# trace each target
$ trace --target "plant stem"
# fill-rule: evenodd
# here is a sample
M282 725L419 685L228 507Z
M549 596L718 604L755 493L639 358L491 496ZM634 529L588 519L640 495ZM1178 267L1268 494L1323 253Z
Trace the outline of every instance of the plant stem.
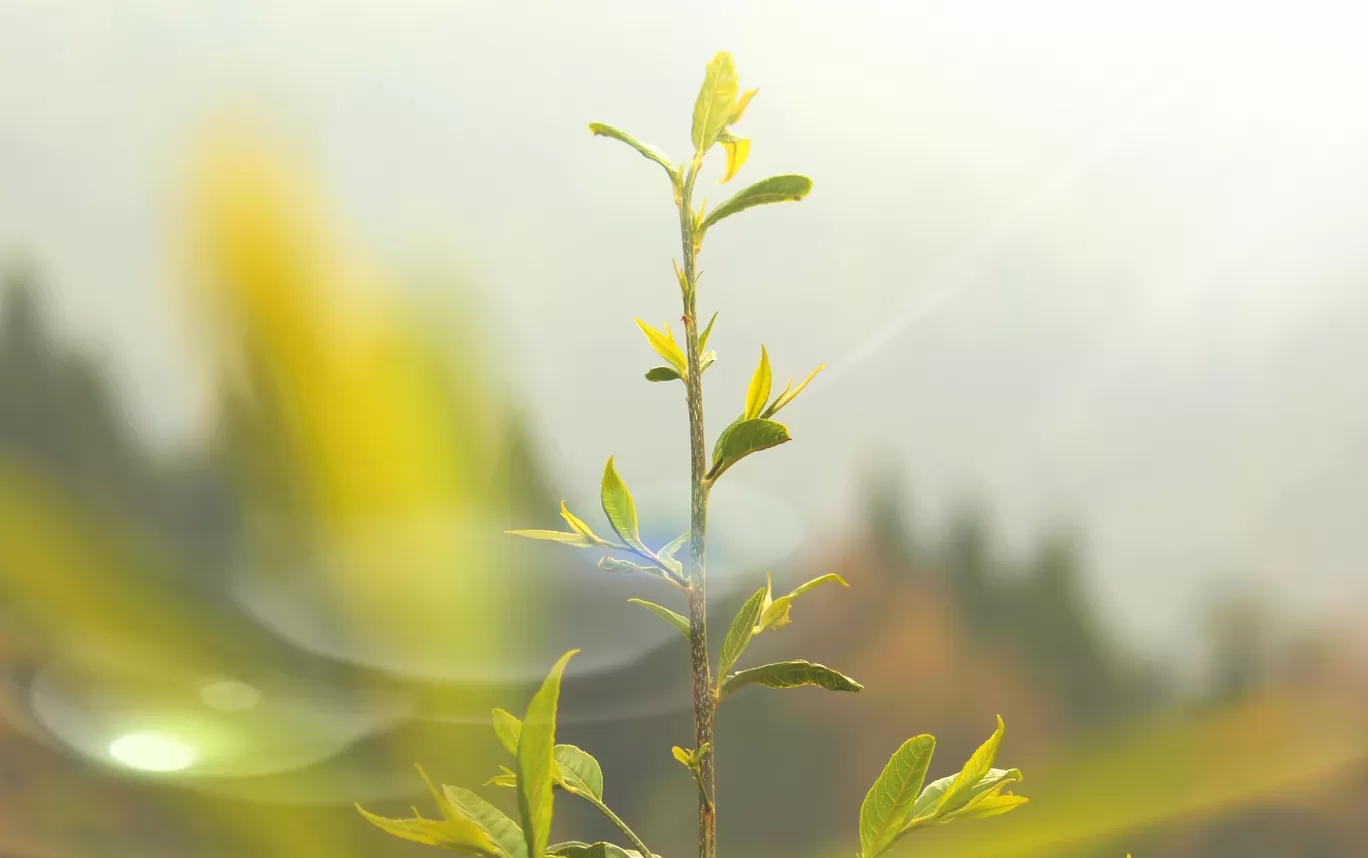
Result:
M643 858L654 858L654 855L637 835L605 804L592 796L581 793L577 793L592 804L611 822L620 829L633 845L641 854Z
M706 539L708 486L705 480L707 470L699 347L697 331L694 214L690 200L701 159L696 157L689 167L679 198L679 208L685 279L683 320L687 361L686 391L690 429L691 469L691 499L689 586L689 612L695 747L708 749L699 760L699 858L716 858L716 815L714 801L714 727L715 699L711 682L707 640L706 593Z

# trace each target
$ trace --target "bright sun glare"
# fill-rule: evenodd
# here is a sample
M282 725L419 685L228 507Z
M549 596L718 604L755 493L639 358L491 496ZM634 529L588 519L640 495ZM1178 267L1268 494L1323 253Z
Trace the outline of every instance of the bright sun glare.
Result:
M184 770L194 763L196 755L193 748L173 736L155 731L147 731L121 735L109 745L109 756L128 768L152 772L168 772Z

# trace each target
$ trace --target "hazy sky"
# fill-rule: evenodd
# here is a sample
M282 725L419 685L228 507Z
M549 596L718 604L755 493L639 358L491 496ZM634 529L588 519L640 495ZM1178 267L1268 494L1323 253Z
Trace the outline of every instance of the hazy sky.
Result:
M807 172L817 185L805 203L745 214L709 236L700 306L723 311L713 341L722 361L708 374L716 424L740 401L763 334L780 377L826 362L830 370L787 413L799 442L745 469L744 483L793 505L819 538L850 517L859 484L881 452L909 475L918 518L937 520L956 498L980 497L1018 551L1042 528L1067 523L1083 533L1098 596L1127 632L1159 645L1188 636L1199 600L1224 582L1269 589L1288 605L1344 615L1368 597L1368 397L1363 396L1368 324L1368 9L1357 3L847 2L692 3L308 2L7 2L0 2L0 247L35 258L56 291L54 311L64 329L107 358L149 435L171 441L195 432L200 409L188 329L168 283L180 181L202 123L225 105L248 105L310 155L348 225L386 260L457 259L482 293L557 480L588 490L609 452L636 483L683 476L680 392L640 381L652 360L630 318L675 319L675 215L660 171L618 144L588 136L587 121L610 121L682 158L702 66L717 49L735 54L744 86L762 88L739 130L755 141L742 182L778 172Z

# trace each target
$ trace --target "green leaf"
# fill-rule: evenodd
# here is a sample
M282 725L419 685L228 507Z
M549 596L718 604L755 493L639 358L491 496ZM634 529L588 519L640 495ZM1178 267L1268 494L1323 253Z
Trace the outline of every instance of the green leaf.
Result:
M674 556L680 548L688 542L690 537L690 532L686 532L664 546L656 555L683 579L683 566Z
M557 779L562 787L573 793L590 796L601 801L603 789L603 777L600 765L594 757L576 746L565 744L555 745L553 755L558 767Z
M672 367L660 366L651 369L646 372L645 377L648 381L655 382L665 382L669 381L682 380L682 376Z
M400 819L385 818L371 813L356 804L357 809L365 819L378 828L399 838L445 849L459 854L484 858L505 858L506 854L483 828L470 819L460 817L429 820L421 817Z
M789 389L792 385L791 379L783 391L775 398L773 402L760 416L766 418L772 417L776 413L796 398L818 373L824 369L826 365L820 365L790 394Z
M759 363L749 384L745 406L744 415L746 419L758 418L768 400L771 387L771 370L766 348L762 345L762 351Z
M548 854L555 855L561 858L643 858L640 853L634 850L628 850L611 843L601 842L590 844L586 844L579 842L572 842L564 844L557 844Z
M481 798L472 791L458 787L444 785L443 792L449 803L483 828L502 849L512 858L526 858L526 843L521 828L501 811Z
M673 611L660 605L639 599L633 598L627 602L640 605L664 620L683 635L686 640L691 640L690 628L688 619Z
M992 768L972 788L970 797L958 810L943 814L939 812L939 803L958 775L945 776L927 785L918 798L914 808L915 823L920 824L942 821L947 818L965 818L966 812L983 802L996 796L1006 785L1020 781L1022 777L1020 770Z
M588 127L594 135L607 137L621 141L632 147L645 157L661 165L673 181L675 175L675 169L667 157L657 149L638 140L620 129L601 123L590 123Z
M934 811L936 815L946 815L966 805L976 794L976 787L990 772L1003 736L1005 727L1000 715L997 719L998 726L993 735L974 752L951 783L935 806Z
M762 588L746 601L737 614L723 642L718 672L720 677L725 677L747 647L753 634L753 630L760 613L766 590Z
M787 427L774 421L757 418L738 420L724 430L715 444L712 466L707 476L708 480L714 480L741 459L753 453L777 446L791 440Z
M687 358L673 337L672 333L667 325L664 333L654 328L640 319L634 319L656 353L665 360L677 373L681 377L687 376Z
M578 650L571 650L559 659L530 703L524 719L517 748L518 798L528 856L544 856L548 842L554 802L553 787L557 767L553 756L555 745L555 723L562 675L569 660Z
M698 345L700 353L706 349L706 346L718 314L719 313L715 312L706 326L699 336Z
M565 501L561 501L561 514L563 518L571 527L573 531L585 537L596 544L602 542L592 531L588 525L569 511Z
M738 100L737 96L739 85L732 58L727 52L719 52L707 66L704 82L695 103L691 133L691 137L697 155L702 155L715 143L728 126L740 120L755 90L748 91Z
M639 574L665 581L671 581L665 571L653 566L645 566L629 561L623 560L609 556L604 556L598 563L599 568L605 571L624 574Z
M935 747L935 738L924 734L908 740L892 756L883 771L867 793L860 811L861 858L873 858L891 846L912 817L914 803L922 787Z
M1009 794L994 794L972 804L951 815L951 819L962 820L984 818L1004 814L1029 801L1028 797Z
M693 756L691 752L677 746L672 747L672 754L676 760L686 767L692 770L695 763Z
M500 767L501 773L491 778L485 782L484 786L516 787L517 783L516 774L513 770L501 765Z
M710 351L703 353L700 357L700 373L704 372L708 368L716 361L717 356L715 351Z
M511 530L504 533L533 539L553 541L577 547L594 547L595 543L580 533L573 533L545 530Z
M598 763L591 755L572 745L556 745L553 754L556 761L556 768L553 776L554 785L581 795L591 795L601 801L602 787L602 773ZM506 767L501 766L501 774L490 779L486 784L507 787L517 787L517 774Z
M754 684L780 689L804 686L815 686L834 691L857 692L863 690L863 686L855 680L828 667L803 660L795 660L769 664L741 671L726 677L722 685L722 696L726 697L747 686Z
M792 621L789 615L794 599L821 584L832 581L839 583L845 587L849 586L838 574L828 573L802 585L787 595L779 598L766 605L756 629L756 633L767 630L776 630L786 626Z
M601 499L603 509L616 533L630 547L644 552L646 549L639 536L638 520L633 499L631 494L615 470L613 456L607 462L602 480Z
M522 726L522 722L510 713L500 708L495 708L492 712L493 727L503 747L512 755L516 757L518 744Z
M705 231L721 220L750 208L761 205L802 200L812 189L812 181L807 177L799 175L782 175L765 179L738 192L707 215L701 225L701 230Z

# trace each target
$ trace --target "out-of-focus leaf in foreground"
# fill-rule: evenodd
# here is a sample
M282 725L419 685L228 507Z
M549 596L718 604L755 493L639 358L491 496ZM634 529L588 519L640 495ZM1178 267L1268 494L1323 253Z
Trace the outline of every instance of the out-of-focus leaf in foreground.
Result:
M1024 810L993 821L993 825L934 827L918 833L889 852L889 856L920 854L949 858L1027 858L1096 854L1097 844L1121 843L1117 854L1125 854L1125 837L1159 821L1191 814L1217 812L1244 803L1270 799L1307 784L1315 784L1368 759L1368 740L1363 732L1361 715L1337 700L1268 695L1224 711L1159 723L1149 722L1093 738L1085 745L1056 750L1049 759L1029 763L1031 803ZM832 849L822 854L846 854Z

